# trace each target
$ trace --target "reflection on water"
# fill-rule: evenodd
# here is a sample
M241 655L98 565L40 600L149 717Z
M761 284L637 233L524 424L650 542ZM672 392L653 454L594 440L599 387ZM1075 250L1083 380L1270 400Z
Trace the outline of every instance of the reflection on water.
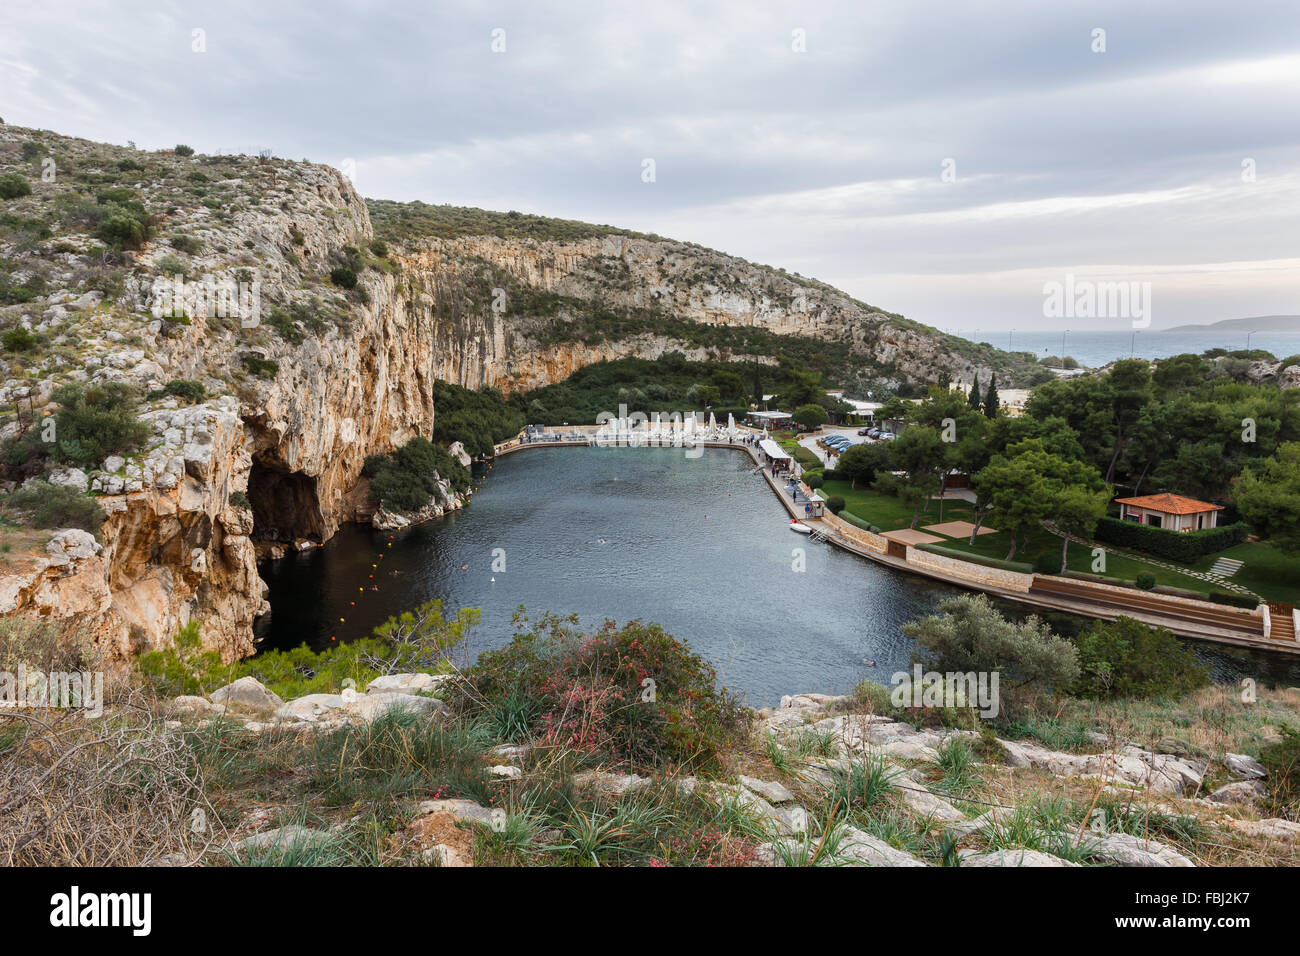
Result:
M782 694L804 692L844 693L866 676L887 683L890 674L909 666L911 642L898 633L901 623L933 609L941 597L961 591L892 570L789 532L782 508L744 453L717 448L690 460L678 449L626 448L554 448L527 450L499 461L466 510L403 532L389 533L353 526L342 529L325 547L263 566L273 612L262 634L265 647L290 647L304 642L318 648L367 634L390 615L437 596L451 609L480 607L483 619L472 640L474 653L508 643L514 611L577 613L585 626L637 618L658 623L714 662L722 682L756 706L772 705ZM798 547L806 551L806 572L792 571ZM504 551L505 572L493 571L494 548ZM1230 653L1221 674L1236 673Z

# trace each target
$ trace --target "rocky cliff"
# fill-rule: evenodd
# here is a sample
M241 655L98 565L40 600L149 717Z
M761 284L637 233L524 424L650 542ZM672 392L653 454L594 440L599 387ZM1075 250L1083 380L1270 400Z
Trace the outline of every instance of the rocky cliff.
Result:
M9 184L0 206L0 332L5 338L0 440L48 426L59 385L128 382L148 397L139 412L150 433L137 452L74 468L54 452L34 463L8 464L7 489L45 479L95 496L106 514L96 546L60 538L0 566L0 612L38 615L88 629L113 660L166 644L186 620L200 618L205 642L230 659L253 651L253 621L267 609L257 565L259 554L323 544L344 521L369 516L358 478L365 458L432 431L434 380L513 391L556 382L593 361L667 351L773 360L772 336L818 340L841 350L855 373L886 382L939 380L997 366L1014 380L1016 360L875 310L819 283L676 242L598 227L519 237L488 223L482 234L422 230L444 207L375 205L379 240L366 204L333 168L279 159L149 153L0 125L0 174ZM201 384L201 395L172 386Z

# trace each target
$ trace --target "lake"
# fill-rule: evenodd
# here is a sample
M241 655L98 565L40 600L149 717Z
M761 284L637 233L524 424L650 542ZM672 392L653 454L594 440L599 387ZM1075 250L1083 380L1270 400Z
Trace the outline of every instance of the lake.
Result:
M909 667L911 642L899 633L900 624L933 610L942 597L967 592L899 572L788 531L786 513L744 452L712 448L692 460L679 448L534 448L498 460L466 509L395 534L347 525L323 547L262 566L273 612L260 629L264 647L325 646L366 635L389 616L439 596L449 611L478 606L483 614L469 650L474 653L508 644L514 611L576 613L589 629L608 619L656 622L714 663L722 683L756 706L772 705L783 695L804 692L846 693L865 677L887 683L891 674ZM1206 645L1194 645L1222 679L1245 672L1262 679L1296 674L1295 665ZM1054 613L1047 618L1059 630L1072 633L1083 621ZM795 548L805 549L806 571L793 571ZM504 553L505 571L493 571L494 549ZM1003 602L1003 613L1023 617L1027 609Z

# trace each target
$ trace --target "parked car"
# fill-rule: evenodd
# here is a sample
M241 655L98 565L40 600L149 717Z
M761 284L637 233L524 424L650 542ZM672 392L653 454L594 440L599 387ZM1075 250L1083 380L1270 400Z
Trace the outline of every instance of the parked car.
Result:
M867 428L863 428L857 431L857 435L866 437L869 436L871 429Z
M882 432L878 439L885 441L890 441L896 438L895 434L891 432Z
M883 433L881 429L877 427L873 427L867 431L867 436L875 439L879 439Z

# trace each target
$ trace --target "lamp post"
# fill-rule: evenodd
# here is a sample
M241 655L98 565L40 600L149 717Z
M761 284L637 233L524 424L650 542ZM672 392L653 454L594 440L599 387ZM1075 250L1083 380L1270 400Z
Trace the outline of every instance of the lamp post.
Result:
M1135 348L1135 342L1136 334L1138 334L1138 330L1134 330L1131 335L1131 339L1130 358L1134 358Z
M1246 351L1250 351L1250 338L1259 330L1253 330L1247 333Z
M1066 349L1066 337L1070 330L1066 329L1063 332L1062 339L1061 362L1063 368L1065 367Z

